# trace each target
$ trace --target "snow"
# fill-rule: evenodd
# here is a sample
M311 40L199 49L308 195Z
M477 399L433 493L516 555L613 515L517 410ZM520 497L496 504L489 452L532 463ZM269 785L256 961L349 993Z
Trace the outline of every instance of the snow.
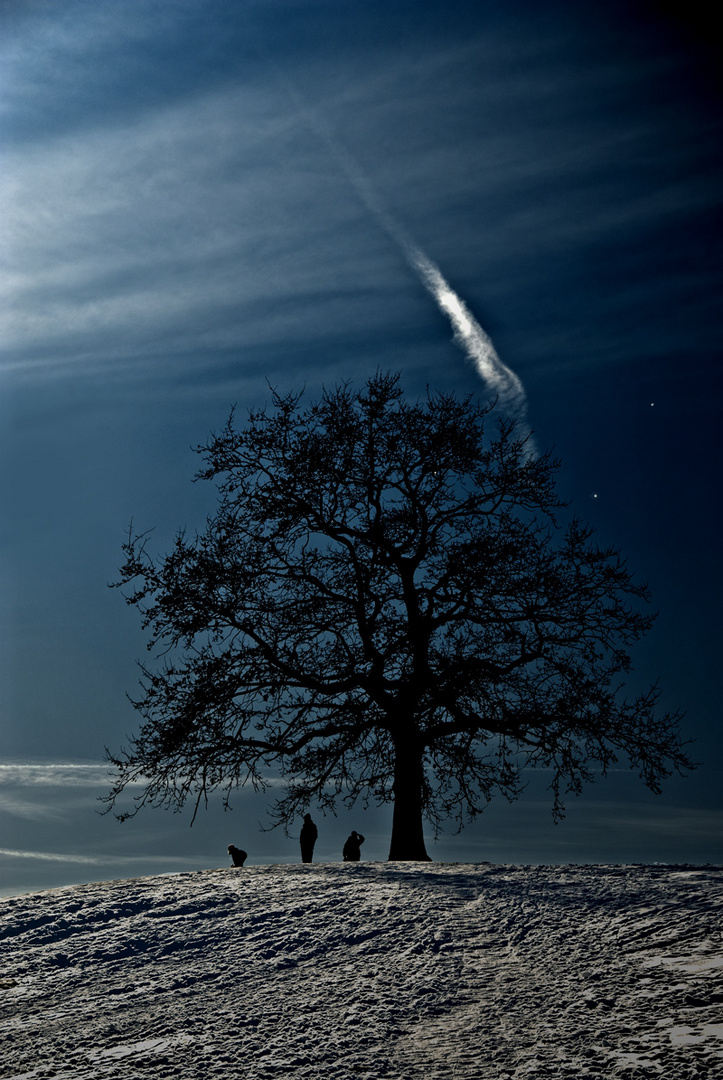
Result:
M723 1076L723 867L539 866L373 863L230 868L83 885L0 900L1 1075L11 1080L162 1077L327 1080L603 1080L611 1077L698 1080Z

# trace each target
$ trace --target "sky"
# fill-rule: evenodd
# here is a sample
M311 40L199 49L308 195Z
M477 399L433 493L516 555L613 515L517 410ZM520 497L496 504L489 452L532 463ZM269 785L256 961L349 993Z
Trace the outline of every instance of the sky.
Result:
M650 588L659 620L635 653L631 691L660 680L662 708L683 710L697 770L654 797L625 765L569 803L566 821L553 826L545 776L535 774L518 804L494 804L470 829L429 839L435 860L514 862L723 862L719 678L721 589L721 128L720 39L698 3L390 0L345 4L330 0L6 0L0 7L0 253L3 283L0 328L0 892L224 864L227 843L238 843L257 863L296 860L297 841L265 829L267 800L242 791L228 815L214 805L189 829L190 815L147 810L126 824L98 813L108 782L104 747L117 751L137 725L131 703L146 645L137 614L113 588L129 523L152 529L157 552L167 551L179 527L201 528L214 502L213 487L191 482L200 462L192 450L229 416L268 402L271 387L317 395L323 387L393 369L412 398L430 388L488 397L506 387L508 406L530 426L536 446L560 455L559 492ZM351 827L366 834L365 858L386 858L390 812L358 809L320 820L319 858L336 859Z

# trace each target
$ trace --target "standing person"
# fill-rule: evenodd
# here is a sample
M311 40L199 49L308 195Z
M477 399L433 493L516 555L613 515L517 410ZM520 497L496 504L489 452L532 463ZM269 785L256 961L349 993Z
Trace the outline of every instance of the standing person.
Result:
M361 854L360 848L364 841L364 836L353 830L345 843L343 849L343 861L359 861Z
M312 820L310 814L306 813L304 816L304 823L301 828L300 839L301 854L303 863L312 863L314 847L318 836L318 831L316 826Z

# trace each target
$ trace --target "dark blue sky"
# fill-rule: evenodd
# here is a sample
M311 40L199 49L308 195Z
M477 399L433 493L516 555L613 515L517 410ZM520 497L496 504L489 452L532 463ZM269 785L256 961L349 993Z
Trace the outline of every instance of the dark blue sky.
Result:
M494 808L473 830L439 840L434 857L504 861L627 860L722 861L721 749L717 669L721 645L720 466L721 103L718 48L697 5L639 3L341 2L337 0L18 2L0 8L0 202L4 288L1 368L2 540L0 846L0 869L12 887L137 871L139 865L216 865L231 840L264 859L296 857L292 843L256 830L265 805L244 798L230 820L213 813L190 833L185 818L155 813L124 827L94 814L104 745L117 748L136 721L124 693L133 691L144 644L136 616L111 589L128 523L154 528L160 551L179 527L200 525L213 493L190 483L198 462L189 448L222 424L234 402L241 412L268 399L267 381L283 389L363 379L378 367L399 369L410 395L430 386L484 395L490 391L453 338L449 323L354 184L354 175L443 274L524 385L535 441L561 455L560 490L652 589L659 624L636 654L635 687L660 679L666 708L682 707L701 769L654 799L631 774L618 773L569 805L568 821L554 829L546 816L544 782L534 777L527 802ZM325 824L330 859L352 826L369 833L368 857L385 857L387 820L358 813Z

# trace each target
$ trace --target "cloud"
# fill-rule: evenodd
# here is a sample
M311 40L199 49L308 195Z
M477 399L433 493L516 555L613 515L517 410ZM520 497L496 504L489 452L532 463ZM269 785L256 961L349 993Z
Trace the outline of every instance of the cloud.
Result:
M98 796L107 795L114 775L110 767L102 764L78 763L12 763L0 765L0 810L26 820L53 821L77 809L77 800L82 800L79 805L85 805L88 796L82 789L93 789ZM286 782L274 774L265 778L265 783L271 791L285 789ZM143 788L148 781L140 777L128 785L128 794L135 788ZM240 798L252 789L241 787L235 797ZM53 789L52 801L47 798L48 789Z
M662 805L653 808L630 804L606 804L599 802L595 808L601 824L617 835L635 832L682 842L693 835L701 840L716 841L723 832L723 810L716 808L705 809Z
M105 793L110 785L108 767L101 764L77 763L17 763L0 764L0 811L22 820L56 824L61 819L68 820L69 816L95 796Z
M204 856L190 856L186 855L166 856L161 854L147 855L134 854L130 855L115 854L109 855L85 855L69 853L55 853L25 849L0 848L0 857L20 859L38 860L48 862L69 863L100 866L107 865L118 865L119 867L131 865L147 865L155 868L160 864L174 867L185 866L191 861L204 862Z
M62 818L67 818L66 807L61 811L56 798L52 803L45 801L41 792L37 789L33 792L39 801L35 801L31 798L23 798L17 794L17 788L13 788L8 791L0 791L0 810L4 813L25 821L46 822L56 822Z
M11 858L29 859L54 862L69 863L76 863L90 865L99 865L105 863L117 861L114 859L105 859L89 856L32 851L0 848L0 856Z
M244 86L153 109L107 130L90 131L7 152L0 190L5 222L4 265L8 312L4 326L4 366L27 370L28 365L99 364L123 357L166 355L292 339L313 338L339 328L347 320L363 326L360 279L371 280L370 245L340 246L338 237L353 225L355 210L335 178L316 177L310 193L309 178L315 163L299 134L262 91Z
M108 784L109 774L108 766L101 764L61 763L12 763L8 764L0 764L0 785L18 785L36 787L60 786L64 788L77 787L95 787Z
M40 117L57 101L65 121L5 149L0 191L5 236L3 266L7 303L3 332L3 365L20 373L66 371L194 356L200 364L212 350L294 349L363 341L371 326L389 340L397 325L409 341L417 312L394 263L365 228L317 139L309 139L309 110L277 92L283 80L264 78L258 64L234 66L230 44L219 58L226 82L201 66L179 83L174 33L198 16L197 4L174 5L156 19L136 3L87 16L84 4L28 22L14 45L4 94L11 120L21 128L25 109ZM477 284L475 297L464 291L469 309L481 295L513 334L525 302L509 300L509 293L538 295L567 259L695 206L710 206L718 191L697 164L694 142L675 146L689 164L676 184L643 183L628 191L628 172L609 166L635 152L658 177L662 112L637 129L627 116L614 125L592 104L624 75L631 95L658 63L646 57L641 68L573 73L585 83L579 100L570 100L570 61L551 24L548 33L506 33L492 18L477 35L452 47L419 34L412 62L390 65L387 47L342 53L319 46L295 66L311 100L324 101L324 112L361 160L373 162L374 181L414 235L404 256L429 289L439 266ZM334 156L379 222L385 212L359 167L337 147ZM278 41L275 24L283 21L259 4L248 30L229 20L239 37ZM559 329L534 325L536 365L560 362ZM619 361L619 343L602 335L574 351L578 365L605 349ZM114 109L89 110L100 80L110 101L112 80L106 70L114 71ZM175 74L164 94L153 96L159 62ZM604 303L635 309L630 286ZM126 111L121 105L138 85L150 88ZM125 49L131 47L139 65L130 78ZM477 335L474 356L486 357L489 343ZM409 258L415 244L419 253L434 252L435 262ZM330 144L317 117L314 129Z

